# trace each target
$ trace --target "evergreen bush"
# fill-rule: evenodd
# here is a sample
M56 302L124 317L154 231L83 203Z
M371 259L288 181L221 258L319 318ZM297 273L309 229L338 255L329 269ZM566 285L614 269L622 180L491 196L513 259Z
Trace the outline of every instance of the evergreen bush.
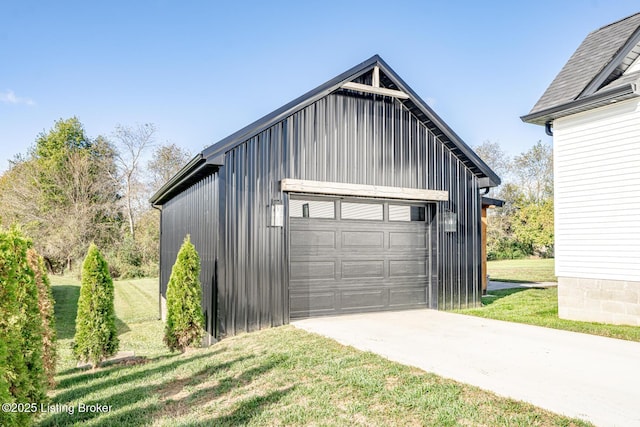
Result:
M201 304L201 298L202 292L199 278L200 270L200 261L199 256L194 246L190 241L191 236L187 235L181 247L171 273L166 293L167 303L167 318L165 328L164 341L171 351L179 350L184 352L187 347L198 345L203 335L204 317Z
M33 270L29 266L27 260L27 251L32 243L24 237L19 230L12 228L9 232L0 231L0 335L2 343L0 345L0 398L3 403L43 403L46 398L46 380L42 359L42 321L38 305L38 291ZM29 424L31 414L27 412L7 413L3 411L0 414L0 425L7 426Z
M106 262L95 244L91 244L82 266L81 286L76 321L76 331L73 348L74 354L79 361L88 362L95 368L103 361L117 352L119 344L115 322L114 299L114 289L108 266Z
M38 306L42 323L42 358L44 371L50 388L56 384L54 380L56 361L56 338L54 308L54 301L52 296L50 282L46 270L43 258L32 248L27 251L27 261L30 268L34 271L36 284L38 291Z

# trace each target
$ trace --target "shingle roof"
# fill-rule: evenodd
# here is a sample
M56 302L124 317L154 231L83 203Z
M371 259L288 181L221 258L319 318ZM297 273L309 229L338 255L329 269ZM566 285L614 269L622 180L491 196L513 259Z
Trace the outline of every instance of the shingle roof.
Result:
M573 102L595 96L594 99L613 89L618 88L630 82L627 76L620 78L620 66L625 59L640 42L640 12L605 26L590 33L570 58L532 109L527 115L522 117L524 121L541 124L550 119L557 118L563 106L567 106Z

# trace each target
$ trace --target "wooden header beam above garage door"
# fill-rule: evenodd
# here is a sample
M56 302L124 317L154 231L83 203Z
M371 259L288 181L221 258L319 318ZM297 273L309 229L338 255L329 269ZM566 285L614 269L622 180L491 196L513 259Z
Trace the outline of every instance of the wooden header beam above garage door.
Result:
M448 191L408 188L343 183L303 180L287 178L281 180L281 191L306 193L317 194L368 197L391 199L415 200L426 201L447 201L449 197Z

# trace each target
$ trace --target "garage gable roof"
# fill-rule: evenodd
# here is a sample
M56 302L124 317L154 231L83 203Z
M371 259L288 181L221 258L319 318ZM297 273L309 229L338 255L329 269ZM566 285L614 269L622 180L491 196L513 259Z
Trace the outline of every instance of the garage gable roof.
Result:
M637 96L637 85L640 80L640 72L625 74L626 69L640 56L640 12L600 28L590 33L570 58L529 113L521 117L522 121L542 125L557 118L605 105L611 102Z
M395 97L401 102L480 179L481 187L493 187L500 184L500 178L486 164L378 55L374 56L339 75L276 110L205 149L152 196L151 202L156 205L161 204L182 188L195 179L208 167L220 165L226 152L318 100L338 90L351 90ZM370 73L371 85L353 81L361 79Z

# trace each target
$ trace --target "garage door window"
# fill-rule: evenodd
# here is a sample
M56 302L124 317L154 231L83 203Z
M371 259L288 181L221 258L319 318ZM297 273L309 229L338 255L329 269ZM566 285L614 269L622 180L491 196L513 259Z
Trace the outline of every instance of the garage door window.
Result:
M335 203L332 201L308 200L303 200L291 199L289 204L290 212L290 217L299 218L322 218L335 219Z
M389 204L389 221L425 221L425 206L394 205Z
M341 219L373 220L382 221L383 219L383 205L381 204L355 203L343 202L341 204Z

